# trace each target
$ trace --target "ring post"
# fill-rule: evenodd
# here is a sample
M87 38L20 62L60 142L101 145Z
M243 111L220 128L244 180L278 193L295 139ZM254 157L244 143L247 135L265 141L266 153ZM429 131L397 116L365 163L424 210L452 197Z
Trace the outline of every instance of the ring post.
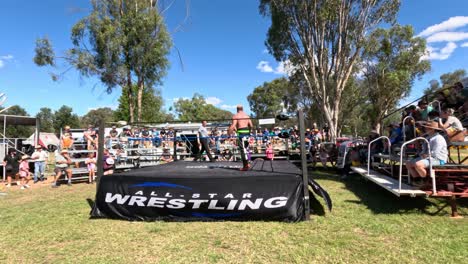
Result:
M99 183L101 178L103 174L103 165L104 159L103 161L104 141L105 125L103 120L102 118L99 122L98 139L98 149L96 157L97 159L97 168L96 187L96 192L98 189Z
M300 133L300 144L301 158L301 162L303 181L304 202L305 216L305 220L310 220L309 194L308 185L308 177L307 162L306 158L307 156L305 148L305 128L304 115L302 109L298 110L299 127Z

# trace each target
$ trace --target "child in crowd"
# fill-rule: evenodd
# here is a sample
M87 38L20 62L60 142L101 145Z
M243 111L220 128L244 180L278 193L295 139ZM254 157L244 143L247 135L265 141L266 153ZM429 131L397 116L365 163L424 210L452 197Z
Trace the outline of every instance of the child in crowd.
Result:
M87 166L88 172L89 174L88 183L93 183L94 181L96 166L96 160L94 157L94 153L89 153L88 157L85 161L85 163Z
M21 189L27 189L31 187L27 184L31 178L31 174L29 170L29 163L28 161L29 157L28 155L24 155L23 157L22 155L21 161L19 165L19 172L21 184Z
M324 168L327 168L327 163L329 159L329 155L325 147L322 145L320 148L319 153L319 157L322 164Z
M274 151L272 145L271 141L270 143L269 141L267 144L266 152L265 150L266 158L268 160L274 160Z

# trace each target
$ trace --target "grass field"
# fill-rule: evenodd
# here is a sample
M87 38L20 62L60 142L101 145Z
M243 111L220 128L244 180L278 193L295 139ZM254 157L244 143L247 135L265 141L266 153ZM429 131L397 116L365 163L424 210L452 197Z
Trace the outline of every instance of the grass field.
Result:
M16 189L9 190L7 195L0 196L0 263L7 263L464 263L468 258L468 204L466 200L459 201L459 210L465 219L449 219L450 209L443 200L416 198L399 198L356 176L341 182L334 174L313 172L314 176L323 187L329 191L334 203L333 212L312 216L311 221L298 223L258 222L191 222L187 223L165 222L132 222L112 220L90 220L88 199L94 199L95 185L75 184L71 187L64 186L53 190L47 186L24 191Z

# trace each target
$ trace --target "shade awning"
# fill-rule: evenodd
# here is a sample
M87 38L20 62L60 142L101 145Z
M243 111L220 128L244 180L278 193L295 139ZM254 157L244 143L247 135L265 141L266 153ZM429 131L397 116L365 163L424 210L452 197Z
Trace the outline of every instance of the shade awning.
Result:
M4 124L5 122L7 126L10 125L21 125L32 126L36 126L36 119L38 118L32 117L21 116L11 115L0 115L0 124L2 125L6 125Z

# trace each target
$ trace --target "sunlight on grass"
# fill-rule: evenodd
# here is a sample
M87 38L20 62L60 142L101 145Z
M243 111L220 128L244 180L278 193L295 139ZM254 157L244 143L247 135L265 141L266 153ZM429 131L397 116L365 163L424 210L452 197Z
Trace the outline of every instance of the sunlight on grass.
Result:
M466 219L449 219L450 209L443 200L416 198L398 198L384 191L377 186L356 176L342 182L331 173L311 173L331 195L334 203L334 210L322 216L313 215L311 221L298 223L260 222L132 222L112 220L89 220L90 208L87 199L94 199L95 186L80 184L52 189L45 187L27 191L12 190L5 196L0 196L0 237L0 262L5 263L202 263L393 263L463 263L467 258L468 228L467 204L465 200L459 200L459 211Z

